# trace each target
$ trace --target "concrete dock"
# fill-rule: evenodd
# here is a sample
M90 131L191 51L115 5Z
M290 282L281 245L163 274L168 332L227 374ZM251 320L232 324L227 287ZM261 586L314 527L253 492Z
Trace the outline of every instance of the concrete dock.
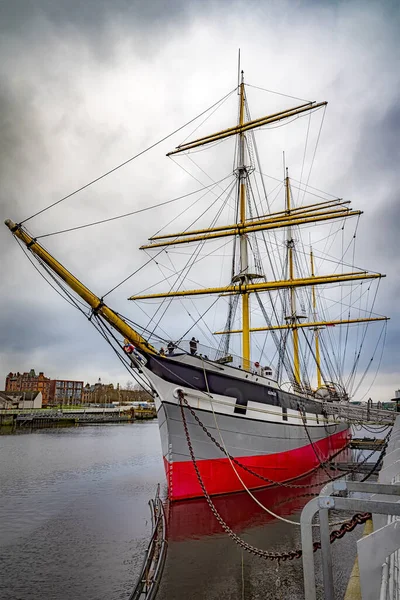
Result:
M145 420L157 418L156 410L152 408L131 408L128 410L100 410L90 409L72 410L60 410L56 409L52 410L47 409L34 411L26 410L6 410L0 411L0 427L11 428L14 430L33 429L39 429L53 427L62 427L111 423L132 423L138 420Z

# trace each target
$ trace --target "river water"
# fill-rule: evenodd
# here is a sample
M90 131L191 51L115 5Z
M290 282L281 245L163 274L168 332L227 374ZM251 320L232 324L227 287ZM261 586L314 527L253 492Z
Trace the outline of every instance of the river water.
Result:
M50 600L84 599L109 600L126 599L132 590L146 548L151 527L148 500L154 496L157 483L165 479L162 462L157 422L126 425L106 425L75 428L42 430L31 433L0 436L0 600Z
M35 432L0 436L0 600L127 600L134 586L151 530L148 500L153 496L159 481L165 494L165 481L157 422L123 425L106 425L77 428L40 430ZM163 579L157 600L214 600L299 599L303 597L301 562L269 563L245 553L223 532L203 500L174 504L169 510L169 538L167 559ZM258 547L276 551L283 551L300 547L300 527L277 520L263 510L246 493L216 499L215 504L223 517L242 538ZM301 509L310 498L298 495L319 491L319 487L308 487L298 492L280 488L256 493L260 502L282 516L298 522ZM354 559L354 547L346 541L360 536L361 527L333 545L333 556L338 597L342 597ZM309 485L327 478L323 473L302 482Z

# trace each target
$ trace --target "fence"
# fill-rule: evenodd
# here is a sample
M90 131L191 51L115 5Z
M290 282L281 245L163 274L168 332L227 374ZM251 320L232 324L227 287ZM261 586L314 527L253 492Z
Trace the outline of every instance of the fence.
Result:
M342 480L331 482L322 489L319 496L308 503L302 511L301 520L301 536L302 540L305 600L316 600L316 594L312 519L319 512L324 593L325 600L334 600L335 596L329 528L329 511L335 510L373 513L374 531L357 542L357 549L360 574L361 600L398 600L400 594L399 583L400 511L400 415L393 427L378 482L354 482ZM333 495L340 492L341 496Z

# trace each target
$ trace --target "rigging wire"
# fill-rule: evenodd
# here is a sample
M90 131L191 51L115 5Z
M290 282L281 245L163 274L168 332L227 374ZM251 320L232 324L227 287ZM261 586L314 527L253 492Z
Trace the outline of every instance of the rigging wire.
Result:
M54 291L69 304L73 307L76 308L76 304L71 301L65 298L61 292L49 281L48 280L40 270L31 257L29 252L19 239L17 237L13 236L17 243L34 268L39 274Z
M159 281L137 292L137 295L141 295L157 286L161 282L167 281L177 274L182 272L184 268L179 271L177 271L174 266L175 271L170 275L164 277L162 281ZM215 252L227 246L231 242L229 241L225 242L220 246L213 251L206 254L199 255L197 256L201 256L192 264L197 264L203 260L204 260L212 255L215 256ZM201 284L193 280L188 278L189 281L201 287ZM168 255L175 253L164 249L162 250ZM192 256L192 253L179 253L185 256ZM154 260L153 262L158 266L158 262ZM160 265L162 266L168 269L167 265ZM150 255L145 251L148 256Z
M201 171L207 178L213 182L214 182L214 180L196 161L188 154L186 155L185 155L187 159L191 161L195 167ZM221 182L215 182L216 183L216 187L219 187L219 189L222 189L220 185L218 184ZM175 161L174 161L176 165L177 164L181 167L183 166L181 165ZM192 176L192 175L189 171L185 170L188 173ZM231 175L232 177L232 172Z
M304 189L300 189L305 193L322 199L328 202L329 200L325 197L329 195L332 199L332 201L340 199L337 196L310 185L311 184L304 184L300 182L300 181L291 176L290 180L296 182L304 186ZM259 174L270 179L277 181L282 183L282 179L256 170ZM310 189L321 193L326 195L324 197L309 191ZM299 187L292 184L295 189Z
M352 393L352 396L356 394L361 386L369 370L374 359L381 339L383 334L383 339L382 350L381 354L380 359L375 377L373 381L374 382L376 378L381 362L383 354L383 350L385 345L387 329L387 323L386 321L382 328L381 333L376 343L372 356L369 361L365 370L356 387ZM367 391L362 398L366 397L365 396L371 388L373 383L372 383L370 387Z
M172 268L170 268L165 265L157 265L161 273L164 275L162 268L169 269L167 270L173 271L173 274L177 275L178 273L174 266L174 265L170 257L167 252L167 258L169 259ZM188 310L182 298L179 298L180 303L185 311L192 320L194 320L192 316ZM200 312L198 310L195 302L189 297L188 299L199 316L200 316ZM199 325L199 328L202 332L204 336L207 340L209 344L211 338L211 347L213 344L213 337L209 338L204 332ZM208 331L212 337L213 333L205 321L204 324ZM195 261L197 262L201 261L203 257ZM188 280L191 281L193 280Z
M204 186L203 182L194 175L179 162L172 157L169 157L172 162L184 171L191 177L196 181ZM191 161L197 167L212 181L217 185L221 182L216 182L200 167L195 162L192 158L186 155ZM232 176L232 174L228 175L225 179ZM210 191L216 195L216 193L211 190ZM162 231L163 227L160 231Z
M289 120L286 121L277 125L267 124L259 127L258 130L261 131L268 131L284 127L300 119L305 118L310 115L306 114L301 114L296 116L295 116ZM324 107L319 107L309 112L312 114L317 112L322 109L320 108L326 108Z
M149 388L153 392L155 392L150 382L142 375L137 370L132 368L130 361L127 356L121 356L120 352L122 348L121 342L116 337L114 333L99 315L95 315L96 322L94 322L92 318L91 322L109 345L117 356L120 361L129 373L142 388L144 390L148 392ZM114 346L109 338L110 335L118 349Z
M269 212L271 212L271 205L270 205L263 175L261 171L261 163L257 146L255 132L251 130L250 135L251 144L254 149L254 168L256 171L256 161L259 168L259 173L265 200ZM264 230L262 233L262 237L273 276L277 280L276 271L279 267L275 256L269 250ZM276 309L276 304L279 300L282 304L282 293L279 289L275 303L274 302L271 292L268 292L270 303L277 322L279 321ZM279 353L279 346L282 342L284 338L284 333L277 334L275 333L274 342ZM248 119L251 120L251 115L249 106L246 99L246 114ZM259 219L261 217L256 204L254 201L256 215ZM277 244L277 234L274 230L272 234ZM260 299L258 299L261 309L265 310ZM250 149L249 141L246 135L247 148ZM278 256L282 268L283 263L281 257ZM266 343L267 337L266 335L264 342L264 349ZM278 366L278 376L280 371L279 364ZM282 182L279 181L279 189ZM281 360L281 355L279 354L279 360ZM283 345L286 351L286 344ZM249 190L252 192L251 185ZM288 372L288 375L290 379L290 373ZM256 235L254 239L258 239Z
M126 282L159 256L166 249L161 248L158 252L145 263L130 274L112 288L101 297L104 298ZM197 220L203 216L204 212L199 216L183 231L187 231ZM222 196L220 194L209 208ZM228 189L229 185L225 188L225 192ZM231 176L223 178L225 180ZM203 197L203 195L199 200Z
M230 177L230 176L225 177L218 182L203 187L178 197L147 207L128 212L123 214L108 218L73 227L49 233L36 236L36 239L39 239L74 231L102 224L117 220L161 207L191 196L222 182ZM195 202L199 200L198 198Z
M322 108L324 108L320 126L317 138L313 156L307 180L305 187L307 188L308 186L313 167L320 138L323 125L326 113L326 105ZM305 194L307 192L304 192L302 202L304 202Z
M357 368L361 354L362 348L364 344L368 329L368 324L366 324L362 337L359 349L352 369L349 377L347 381L347 387L353 386ZM379 279L377 284L373 300L372 302L370 314L372 314L373 309L377 296L380 285L380 281Z
M189 329L185 331L185 333L181 336L177 342L178 346L182 341L192 330L197 324L200 320L202 320L207 312L213 308L220 298L217 295L217 297L214 301L206 310L193 324Z
M306 102L311 104L312 102L313 101L286 94L282 93L272 90L264 88L247 83L245 83L245 86L251 88L256 89L270 93L281 96Z
M50 209L80 192L97 182L123 167L168 139L202 116L222 102L234 92L237 88L235 87L233 90L195 117L191 119L183 125L176 129L175 130L149 146L135 155L126 160L115 167L84 185L79 188L42 209L38 211L29 217L20 222L21 225L26 222Z
M38 262L50 278L54 281L54 286L47 278L41 270L35 265L33 260L29 255L29 250L26 249L17 238L15 238L22 250L39 274L46 282L62 299L82 313L111 346L116 353L119 359L123 362L122 358L112 345L109 340L99 328L92 318L93 312L89 310L87 306L77 298L75 298L71 292L63 286L60 280L38 256L34 255ZM150 386L147 381L147 387L143 385L143 381L146 381L137 374L132 372L125 363L126 367L135 380L146 392ZM121 344L119 344L119 348L121 349ZM81 307L84 306L86 311ZM61 290L60 292L56 286Z
M171 286L170 291L176 286L181 278L181 281L177 289L178 291L184 281L184 278L188 275L194 263L190 264L192 260L195 261L199 252L200 252L204 245L206 240L203 239L197 246L196 250L186 263L185 267ZM170 298L168 303L166 296L156 311L151 320L152 321L163 306L165 302L167 305L154 327L153 331L155 330L161 321L171 304L173 297ZM216 223L225 206L235 184L234 182L228 194L227 198L212 221L211 227ZM206 212L212 208L225 192L229 188L227 187L213 202L189 227L190 227L206 213ZM187 271L184 276L183 274L186 269Z
M107 219L79 226L72 228L38 236L38 238L42 238L46 237L79 229L111 221L142 212L156 208L176 201L194 194L199 192L202 190L196 190L190 193L168 201L149 207ZM187 123L177 130L169 135L158 142L154 144L137 155L106 173L89 183L47 207L36 213L30 217L20 223L24 223L29 220L42 213L77 193L108 175L119 168L120 168L136 158L142 154L143 154L166 139L171 136L178 131L186 127ZM39 258L39 262L45 269L52 278L56 281L59 286L69 298L69 300L62 295L46 278L35 265L34 267L53 289L70 304L80 310L87 316L82 309L75 303L77 302L70 293L65 290L62 285L58 282L54 276L48 269L43 262ZM355 369L357 368L362 348L365 341L369 324L365 324L363 333L362 338L359 349L356 355L357 350L355 350L355 360L353 368L347 381L347 385L351 385L352 388L355 383ZM373 355L364 372L354 392L355 394L362 384L368 372L377 350L384 331L384 335L382 349L381 357L379 362L378 369L380 365L383 353L385 343L387 323L385 323L385 326L382 330L375 348ZM321 123L317 139L312 161L307 181L304 191L303 196L303 202L307 190L310 186L308 184L313 166L320 137L323 124L325 116L325 109L324 112ZM299 193L298 195L299 197L302 184L302 179L308 136L310 124L310 121L309 122L307 133L306 145L304 152L302 170L300 180ZM354 241L353 252L353 262L354 264L355 242L356 233L355 233L352 240L349 244L348 248L343 252L343 258L350 247L351 243ZM360 294L358 300L360 304L359 311L361 311L361 299L367 292L367 302L368 300L368 294L370 287L366 291L361 293L361 287L360 290ZM304 362L305 367L304 371L306 375L307 370L307 366L306 353L302 354L302 358ZM29 254L23 247L17 239L20 246L23 250L32 264L34 264L30 257ZM375 296L373 301L371 310L369 314L372 315L372 310L374 306L376 297L378 290L378 288L375 293ZM353 306L352 299L353 287L350 292L350 303L349 307ZM236 88L222 99L224 103L230 95L236 90ZM203 188L212 187L219 184L220 182L212 182L214 183ZM128 279L126 279L106 294L106 295L110 293L120 285ZM251 193L248 198L250 204L250 195L251 195L255 203L254 194L251 189ZM347 324L346 341L345 348L347 345L347 339L349 324ZM265 189L264 190L266 199L268 204L268 200ZM193 267L194 261L193 264L188 268L188 272ZM206 312L213 306L218 299L218 297L213 304ZM298 263L298 269L300 272L300 263ZM195 162L189 157L190 160L197 166ZM356 347L358 346L358 338L357 336ZM154 328L153 330L150 335L154 335ZM182 272L185 272L186 267L183 268ZM168 307L164 310L163 316L168 308ZM343 356L343 361L344 363L345 357L345 353ZM219 106L211 113L212 114L215 112ZM357 232L358 222L357 220L356 230ZM204 123L211 115L202 122ZM221 182L227 179L228 178L223 178ZM373 381L374 383L377 374L376 374ZM207 109L203 114L211 109ZM159 253L154 257L150 260L153 260ZM249 153L250 155L250 149L248 146ZM169 261L171 259L168 254ZM158 326L161 319L160 319L157 325ZM369 389L372 387L373 383L372 383ZM146 265L143 265L139 270ZM363 397L368 393L367 391ZM156 263L159 268L161 267ZM179 279L182 274L177 278ZM180 165L181 168L185 168ZM296 256L296 262L298 259ZM198 262L199 259L194 262ZM152 261L148 261L147 264ZM134 272L130 277L134 275ZM366 308L364 312L367 312ZM98 318L97 314L95 318ZM311 121L311 113L310 116L309 114ZM199 118L200 114L196 119ZM262 173L260 172L260 173L262 177ZM198 323L199 320L195 322ZM221 214L221 211L218 213ZM207 174L203 171L207 176ZM191 316L189 312L189 316ZM342 248L343 251L343 245ZM300 300L301 303L301 297Z
M305 143L301 171L299 188L297 198L297 203L299 203L300 189L303 176L304 167L307 149L309 134L311 122L311 113L310 112L309 117L308 124Z
M217 105L213 111L193 130L189 133L186 137L179 145L180 146L184 145L187 139L193 135L204 123L208 121L215 112L220 109L229 97L237 90L239 86L236 86L231 92L231 93L226 96L225 97L218 106Z
M228 188L222 188L219 184L228 179L232 178L232 174L230 174L225 177L217 182L212 180L213 182L207 186L205 186L202 188L208 190L198 198L177 215L155 232L152 237L158 236L159 234L175 221L177 220L205 197L209 191L219 198L215 192L211 189L215 186L224 192ZM197 221L193 221L185 230L186 231ZM202 183L199 179L198 182Z
M231 331L236 315L237 309L239 302L239 295L230 295L228 299L228 311L225 326L225 330L227 333L221 336L217 351L217 355L221 357L229 355L231 340ZM233 237L231 266L231 275L230 280L233 281L236 272L236 268L238 241L238 236L234 235ZM233 208L234 216L234 222L237 223L239 219L239 187L237 187L236 201ZM235 169L235 161L239 161L239 151L238 136L235 136L235 147L233 167L233 172ZM238 106L238 115L237 120L239 123L240 106ZM220 282L222 282L222 266L221 269L221 275ZM238 271L240 268L238 265Z
M359 218L358 218L353 236L343 256L344 257L350 247L351 243L353 243L352 261L354 264L355 258L356 238L359 221ZM342 371L344 366L344 365L347 346L347 342L349 329L349 325L347 325L346 336L343 355L342 366ZM356 360L357 347L358 343L359 330L357 327L357 337L355 347L354 355ZM351 305L352 299L352 295L354 287L351 284L350 291L350 297L349 302ZM361 298L362 282L360 284L360 300ZM370 283L366 291L369 292L370 287ZM348 385L350 381L349 378ZM350 316L350 311L349 314ZM360 349L361 351L361 346Z

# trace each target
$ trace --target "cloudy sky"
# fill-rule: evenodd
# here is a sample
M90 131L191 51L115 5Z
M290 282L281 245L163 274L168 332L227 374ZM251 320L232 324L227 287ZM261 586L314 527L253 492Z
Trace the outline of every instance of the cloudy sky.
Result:
M399 10L397 2L218 1L161 2L109 1L13 0L0 6L0 180L0 217L20 221L105 172L188 121L235 87L237 78L237 51L240 46L246 82L297 97L329 102L310 184L352 201L354 207L365 211L358 232L359 264L387 274L380 287L376 311L390 316L385 354L371 394L374 399L388 399L400 385L398 337L400 332L398 231L400 227L400 206L397 181L400 127ZM87 322L48 287L33 268L5 227L0 229L1 273L0 320L0 374L34 368L54 377L125 382L128 377L108 347ZM29 222L29 230L38 235L170 200L211 182L194 166L188 173L164 155L191 132L190 127L117 172ZM46 247L100 296L147 260L137 247L187 205L183 202L138 217L46 239ZM141 309L125 299L150 284L153 276L142 273L109 296L109 304L146 325ZM276 139L279 161L269 160L267 171L280 178L281 150L293 158L295 176L299 176L302 155L287 130ZM277 99L254 92L254 117L275 109ZM171 336L181 334L179 308L172 308L167 329ZM235 105L228 109L209 126L228 126L236 117ZM226 164L220 170L208 164L214 178L227 176ZM284 98L284 106L298 103ZM310 152L305 167L309 168L312 157ZM321 122L316 120L313 135Z

